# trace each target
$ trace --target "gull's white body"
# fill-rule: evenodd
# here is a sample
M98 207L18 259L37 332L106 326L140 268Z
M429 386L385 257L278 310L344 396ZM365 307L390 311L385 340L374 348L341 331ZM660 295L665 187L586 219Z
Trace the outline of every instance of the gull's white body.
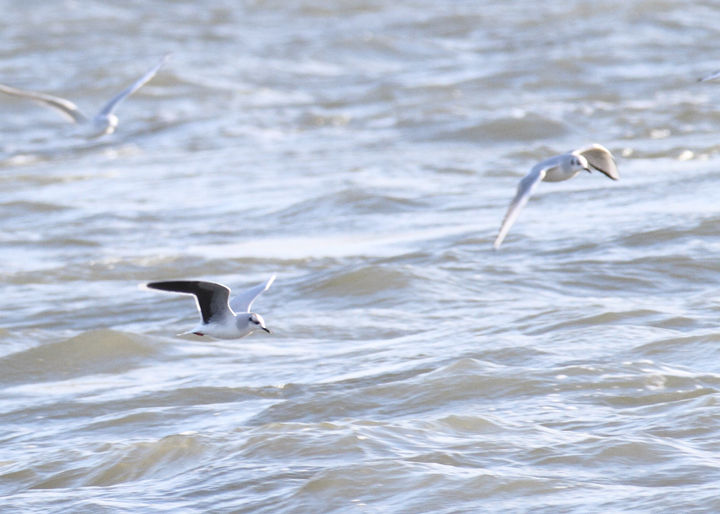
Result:
M85 138L94 138L114 133L118 125L119 121L118 117L111 113L110 114L104 115L99 114L92 119L90 124L80 126L85 130Z
M201 323L193 329L180 335L191 334L209 336L218 339L224 339L229 340L245 338L256 330L247 317L233 312L232 316L228 316L212 323ZM260 319L264 326L264 321L260 316L256 314Z
M128 87L111 99L98 114L91 118L82 113L74 103L65 99L42 93L17 89L0 84L0 92L11 95L38 101L58 111L68 120L81 126L81 134L89 139L113 133L118 125L118 118L113 111L129 96L154 77L171 55L167 54L150 70Z
M498 249L523 208L538 185L541 181L552 182L558 182L568 180L575 177L583 170L590 171L591 166L614 180L619 179L616 163L611 153L601 145L595 144L588 147L552 157L535 165L528 174L520 182L515 196L509 207L493 246Z
M238 339L243 338L258 330L262 330L271 333L266 327L263 318L259 314L250 312L250 308L255 299L270 287L277 275L273 274L268 281L246 290L228 301L224 299L211 307L212 315L205 320L207 313L203 313L203 309L197 296L195 296L196 304L201 316L201 323L191 330L180 335L188 334L205 335L218 339ZM208 291L215 291L222 297L227 299L230 291L227 287L220 284L208 282L196 282L204 285ZM163 284L176 284L184 281L168 282L149 283L145 287L150 289L183 294L193 294L183 291L167 289L161 289Z
M241 339L258 330L266 329L263 318L258 313L250 313L250 308L255 299L263 292L267 290L276 278L274 273L268 281L246 290L230 299L227 312L219 319L210 323L201 323L193 329L184 334L201 334L220 339ZM252 322L253 317L260 322L259 325Z

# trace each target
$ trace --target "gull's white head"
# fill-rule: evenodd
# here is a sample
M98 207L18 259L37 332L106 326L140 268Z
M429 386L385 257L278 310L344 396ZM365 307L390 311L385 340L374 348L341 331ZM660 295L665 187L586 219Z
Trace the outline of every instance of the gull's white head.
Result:
M577 155L569 154L569 159L567 165L572 169L569 171L579 171L584 170L590 172L589 164L586 158L581 155Z
M111 113L104 115L98 115L92 119L93 130L97 135L94 137L99 137L104 135L108 135L113 133L118 125L119 120L117 116Z
M253 313L247 313L247 328L250 333L258 330L262 330L266 332L271 334L272 332L267 328L263 319L259 314Z

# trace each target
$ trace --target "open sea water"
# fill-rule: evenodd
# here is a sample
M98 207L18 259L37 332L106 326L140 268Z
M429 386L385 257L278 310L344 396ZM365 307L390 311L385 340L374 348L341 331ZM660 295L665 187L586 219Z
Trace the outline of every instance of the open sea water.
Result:
M169 52L174 56L158 75L120 107L117 133L97 140L78 139L55 111L3 94L0 101L0 513L523 513L718 513L720 505L720 83L695 81L720 67L720 4L709 1L630 0L478 1L417 0L75 1L0 0L0 83L70 98L90 115ZM275 334L258 333L237 342L176 335L192 328L199 320L192 298L141 291L137 285L150 280L201 278L241 289L266 280L275 271L278 280L252 305ZM541 184L498 252L491 245L519 180L539 160L595 142L608 146L619 162L620 182L585 172L570 182Z

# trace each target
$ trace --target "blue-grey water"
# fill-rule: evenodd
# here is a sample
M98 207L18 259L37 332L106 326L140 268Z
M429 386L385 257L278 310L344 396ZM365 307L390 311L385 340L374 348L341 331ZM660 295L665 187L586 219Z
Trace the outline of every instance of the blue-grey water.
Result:
M718 513L720 499L720 82L695 82L720 67L720 5L707 1L583 1L312 0L49 2L1 0L0 83L68 97L90 115L167 53L174 53L166 68L118 109L118 132L100 140L81 140L57 113L22 99L0 96L0 511L4 513L568 513ZM150 280L200 277L240 289L266 280L275 271L278 280L253 306L274 332L228 342L175 334L194 328L198 318L192 298L141 291L137 285ZM587 172L566 183L542 183L497 253L491 245L519 179L539 160L594 142L607 146L618 159L620 182Z

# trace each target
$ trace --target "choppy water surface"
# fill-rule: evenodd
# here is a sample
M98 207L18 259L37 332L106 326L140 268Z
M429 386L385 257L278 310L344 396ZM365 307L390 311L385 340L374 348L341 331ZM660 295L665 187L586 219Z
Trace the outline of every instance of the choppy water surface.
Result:
M0 186L2 294L0 298L0 511L26 513L200 513L719 512L720 498L720 83L695 83L695 79L720 67L720 8L713 2L629 1L482 2L334 0L237 2L0 2L0 83L66 96L91 113L171 50L174 57L155 79L120 107L118 133L100 140L77 140L57 113L17 99L0 96ZM239 289L263 281L274 271L278 281L253 305L275 332L229 342L173 335L192 328L197 318L192 299L140 291L141 281L204 277ZM622 179L617 184L597 173L559 184L542 184L498 253L490 247L519 178L538 160L592 142L602 143L617 155Z

